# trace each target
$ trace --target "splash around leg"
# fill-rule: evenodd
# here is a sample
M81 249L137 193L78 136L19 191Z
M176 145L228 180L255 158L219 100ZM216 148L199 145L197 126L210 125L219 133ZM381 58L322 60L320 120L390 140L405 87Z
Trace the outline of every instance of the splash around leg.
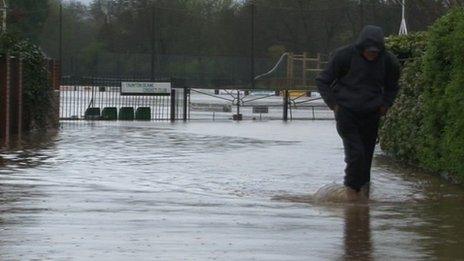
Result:
M370 191L370 183L365 184L359 191L353 189L341 184L332 183L324 186L317 190L314 194L306 195L286 195L274 196L272 199L274 200L301 203L333 204L342 204L346 203L355 204L362 204L369 203Z
M314 195L314 199L316 202L339 203L365 203L369 202L370 187L369 183L365 184L359 191L343 185L337 184L331 184L324 186L317 191Z

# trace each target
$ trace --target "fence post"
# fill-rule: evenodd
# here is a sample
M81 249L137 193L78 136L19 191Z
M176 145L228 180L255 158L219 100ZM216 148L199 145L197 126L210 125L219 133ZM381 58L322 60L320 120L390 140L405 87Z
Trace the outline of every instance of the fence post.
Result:
M286 121L288 120L288 108L289 96L289 92L288 90L284 90L283 101L283 120Z
M170 107L170 119L171 121L175 121L176 119L176 91L175 89L171 89L170 102L171 100Z
M294 67L294 54L290 52L287 58L287 88L284 92L283 99L283 120L286 121L288 120L288 110L289 94L289 90L287 89L292 89L294 86L294 75L293 71Z
M183 121L187 121L188 117L187 116L189 103L188 102L188 97L190 90L189 88L185 87L184 86L183 101Z

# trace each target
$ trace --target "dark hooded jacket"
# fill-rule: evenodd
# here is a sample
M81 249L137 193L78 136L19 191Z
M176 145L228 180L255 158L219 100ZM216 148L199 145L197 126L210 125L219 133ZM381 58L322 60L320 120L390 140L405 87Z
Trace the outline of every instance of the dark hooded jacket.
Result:
M391 107L399 89L399 65L398 61L394 55L385 49L384 35L382 28L375 26L366 26L360 34L359 38L355 44L343 47L335 51L330 60L327 66L316 79L316 83L322 97L328 106L333 109L335 104L355 111L371 111L378 110L380 106ZM361 55L366 48L376 46L380 51L378 58L374 61L368 61Z

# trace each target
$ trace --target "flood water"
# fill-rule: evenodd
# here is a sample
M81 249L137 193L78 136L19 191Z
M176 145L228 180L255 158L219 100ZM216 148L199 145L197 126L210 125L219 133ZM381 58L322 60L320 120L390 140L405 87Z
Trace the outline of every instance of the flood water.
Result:
M179 123L63 122L59 133L32 137L22 143L1 152L0 183L0 260L215 260L372 260L411 259L451 260L464 259L464 189L449 184L435 177L395 166L378 152L373 168L372 200L369 204L302 203L290 199L308 197L326 184L341 183L344 165L342 144L336 133L333 121L307 121L286 123L276 122L201 122ZM284 194L288 200L274 200Z

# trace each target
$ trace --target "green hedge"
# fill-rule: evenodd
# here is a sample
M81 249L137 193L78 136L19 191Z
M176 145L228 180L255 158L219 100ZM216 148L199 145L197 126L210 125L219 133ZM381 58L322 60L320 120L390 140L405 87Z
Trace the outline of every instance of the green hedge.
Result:
M23 59L23 81L24 121L24 127L26 130L51 128L56 126L50 126L55 124L51 118L52 112L52 108L53 90L48 78L48 72L46 67L45 58L40 48L26 40L20 38L10 34L2 34L0 37L0 55L7 55L19 57Z
M419 33L414 33L406 35L396 36L392 36L388 37L386 43L386 47L398 57L402 61L406 59L412 59L423 56L426 48L428 35L426 32L417 32Z
M390 111L380 131L382 149L401 160L418 165L434 172L450 174L464 180L464 9L456 9L440 19L432 26L427 34L423 34L389 39L389 48L398 54L409 48L409 59L404 65L401 81L402 88L394 106Z
M387 38L387 48L397 55L401 59L403 65L402 76L400 80L401 89L396 100L395 104L391 109L380 130L380 142L382 149L402 160L411 163L417 162L417 148L418 140L417 133L423 116L422 111L421 102L424 83L422 69L422 58L425 51L427 33L417 33L404 36L396 36Z

